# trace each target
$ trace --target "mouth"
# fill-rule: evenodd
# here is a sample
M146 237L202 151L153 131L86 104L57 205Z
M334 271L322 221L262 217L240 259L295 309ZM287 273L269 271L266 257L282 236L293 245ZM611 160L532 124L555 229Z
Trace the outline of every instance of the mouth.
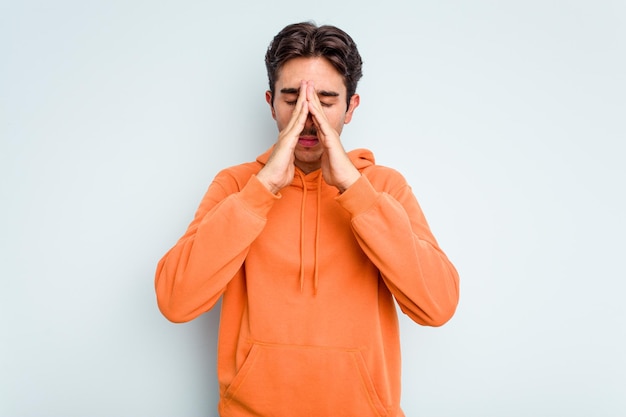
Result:
M300 136L298 142L298 144L304 147L312 147L318 144L319 142L318 138L315 136L310 136L306 135L308 136Z

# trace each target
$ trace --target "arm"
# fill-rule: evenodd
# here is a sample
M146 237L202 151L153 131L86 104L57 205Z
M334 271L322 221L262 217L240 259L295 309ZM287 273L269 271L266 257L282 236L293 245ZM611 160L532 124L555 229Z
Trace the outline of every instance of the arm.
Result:
M306 89L302 89L289 123L280 133L269 160L247 183L243 188L227 169L219 174L209 188L192 223L185 234L178 242L159 262L156 275L156 290L159 309L169 320L176 322L189 321L211 308L225 290L227 285L241 270L251 244L265 227L267 214L278 197L275 193L292 182L294 173L294 149L307 117Z
M310 82L307 86L308 108L318 129L318 135L325 148L321 165L323 175L326 182L337 187L341 194L336 200L352 215L352 225L355 236L364 252L378 268L383 279L405 313L418 323L435 326L442 325L451 318L457 306L459 294L459 281L457 272L439 247L429 228L421 210L406 181L394 170L376 178L379 182L375 188L365 174L361 175L349 159L342 147L338 132L333 129L326 118L318 97L314 92L314 86ZM358 97L354 97L354 106L358 105ZM376 190L388 190L383 193ZM378 166L377 170L386 169ZM383 184L379 178L384 178Z
M366 172L363 176L341 195L337 197L337 201L352 214L352 227L359 244L370 259L378 268L387 286L398 302L402 311L419 324L434 326L440 326L449 320L455 312L459 296L459 278L456 270L439 247L409 186L399 174L393 171L394 180L392 186L385 186L390 192L379 192L371 183Z
M248 251L250 245L261 232L266 222L266 216L277 196L268 191L253 175L241 190L237 189L236 181L225 171L218 175L209 188L192 222L186 232L158 263L155 284L158 305L163 315L173 322L186 322L209 310L217 301L232 278L239 273Z

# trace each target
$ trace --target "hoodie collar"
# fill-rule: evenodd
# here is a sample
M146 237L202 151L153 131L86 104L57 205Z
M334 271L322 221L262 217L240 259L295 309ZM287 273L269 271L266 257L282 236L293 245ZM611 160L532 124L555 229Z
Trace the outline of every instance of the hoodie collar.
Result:
M348 152L348 156L357 169L360 171L369 166L374 165L375 161L374 155L369 149L360 148ZM266 164L275 146L271 146L267 151L257 157L256 161L264 165Z
M310 173L305 175L300 169L296 168L293 180L291 186L302 187L302 194L300 212L300 275L299 279L301 293L304 289L305 273L304 265L305 229L305 206L309 189L316 192L316 224L314 258L314 293L317 293L319 280L318 275L318 254L320 235L321 214L322 206L321 201L323 177L319 169ZM357 169L361 171L365 168L374 164L375 160L372 152L366 149L358 149L348 152L348 156ZM273 150L273 146L264 153L257 157L257 161L265 166Z

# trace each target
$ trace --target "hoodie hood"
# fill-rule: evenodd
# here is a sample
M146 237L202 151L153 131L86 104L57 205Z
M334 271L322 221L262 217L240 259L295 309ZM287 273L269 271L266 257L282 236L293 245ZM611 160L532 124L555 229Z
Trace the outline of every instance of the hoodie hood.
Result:
M320 169L305 175L300 169L296 168L291 187L302 188L302 192L300 212L300 287L301 293L304 289L305 273L305 224L306 220L305 211L308 191L316 192L317 198L315 237L314 264L314 292L317 293L319 280L318 271L318 253L320 237L321 209L321 198L323 178ZM365 149L356 149L347 153L350 159L357 169L361 172L367 167L374 165L375 161L373 153L369 150ZM269 159L274 148L273 146L262 154L258 156L256 160L264 166Z

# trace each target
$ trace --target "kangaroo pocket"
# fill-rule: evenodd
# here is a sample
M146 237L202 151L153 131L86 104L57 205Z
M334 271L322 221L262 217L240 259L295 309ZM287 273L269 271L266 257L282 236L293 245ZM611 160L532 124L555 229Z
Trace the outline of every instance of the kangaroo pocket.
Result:
M224 416L242 416L303 417L307 416L322 417L349 417L387 416L387 411L378 397L360 351L353 349L346 349L258 344L254 344L245 362L226 391L220 407Z

